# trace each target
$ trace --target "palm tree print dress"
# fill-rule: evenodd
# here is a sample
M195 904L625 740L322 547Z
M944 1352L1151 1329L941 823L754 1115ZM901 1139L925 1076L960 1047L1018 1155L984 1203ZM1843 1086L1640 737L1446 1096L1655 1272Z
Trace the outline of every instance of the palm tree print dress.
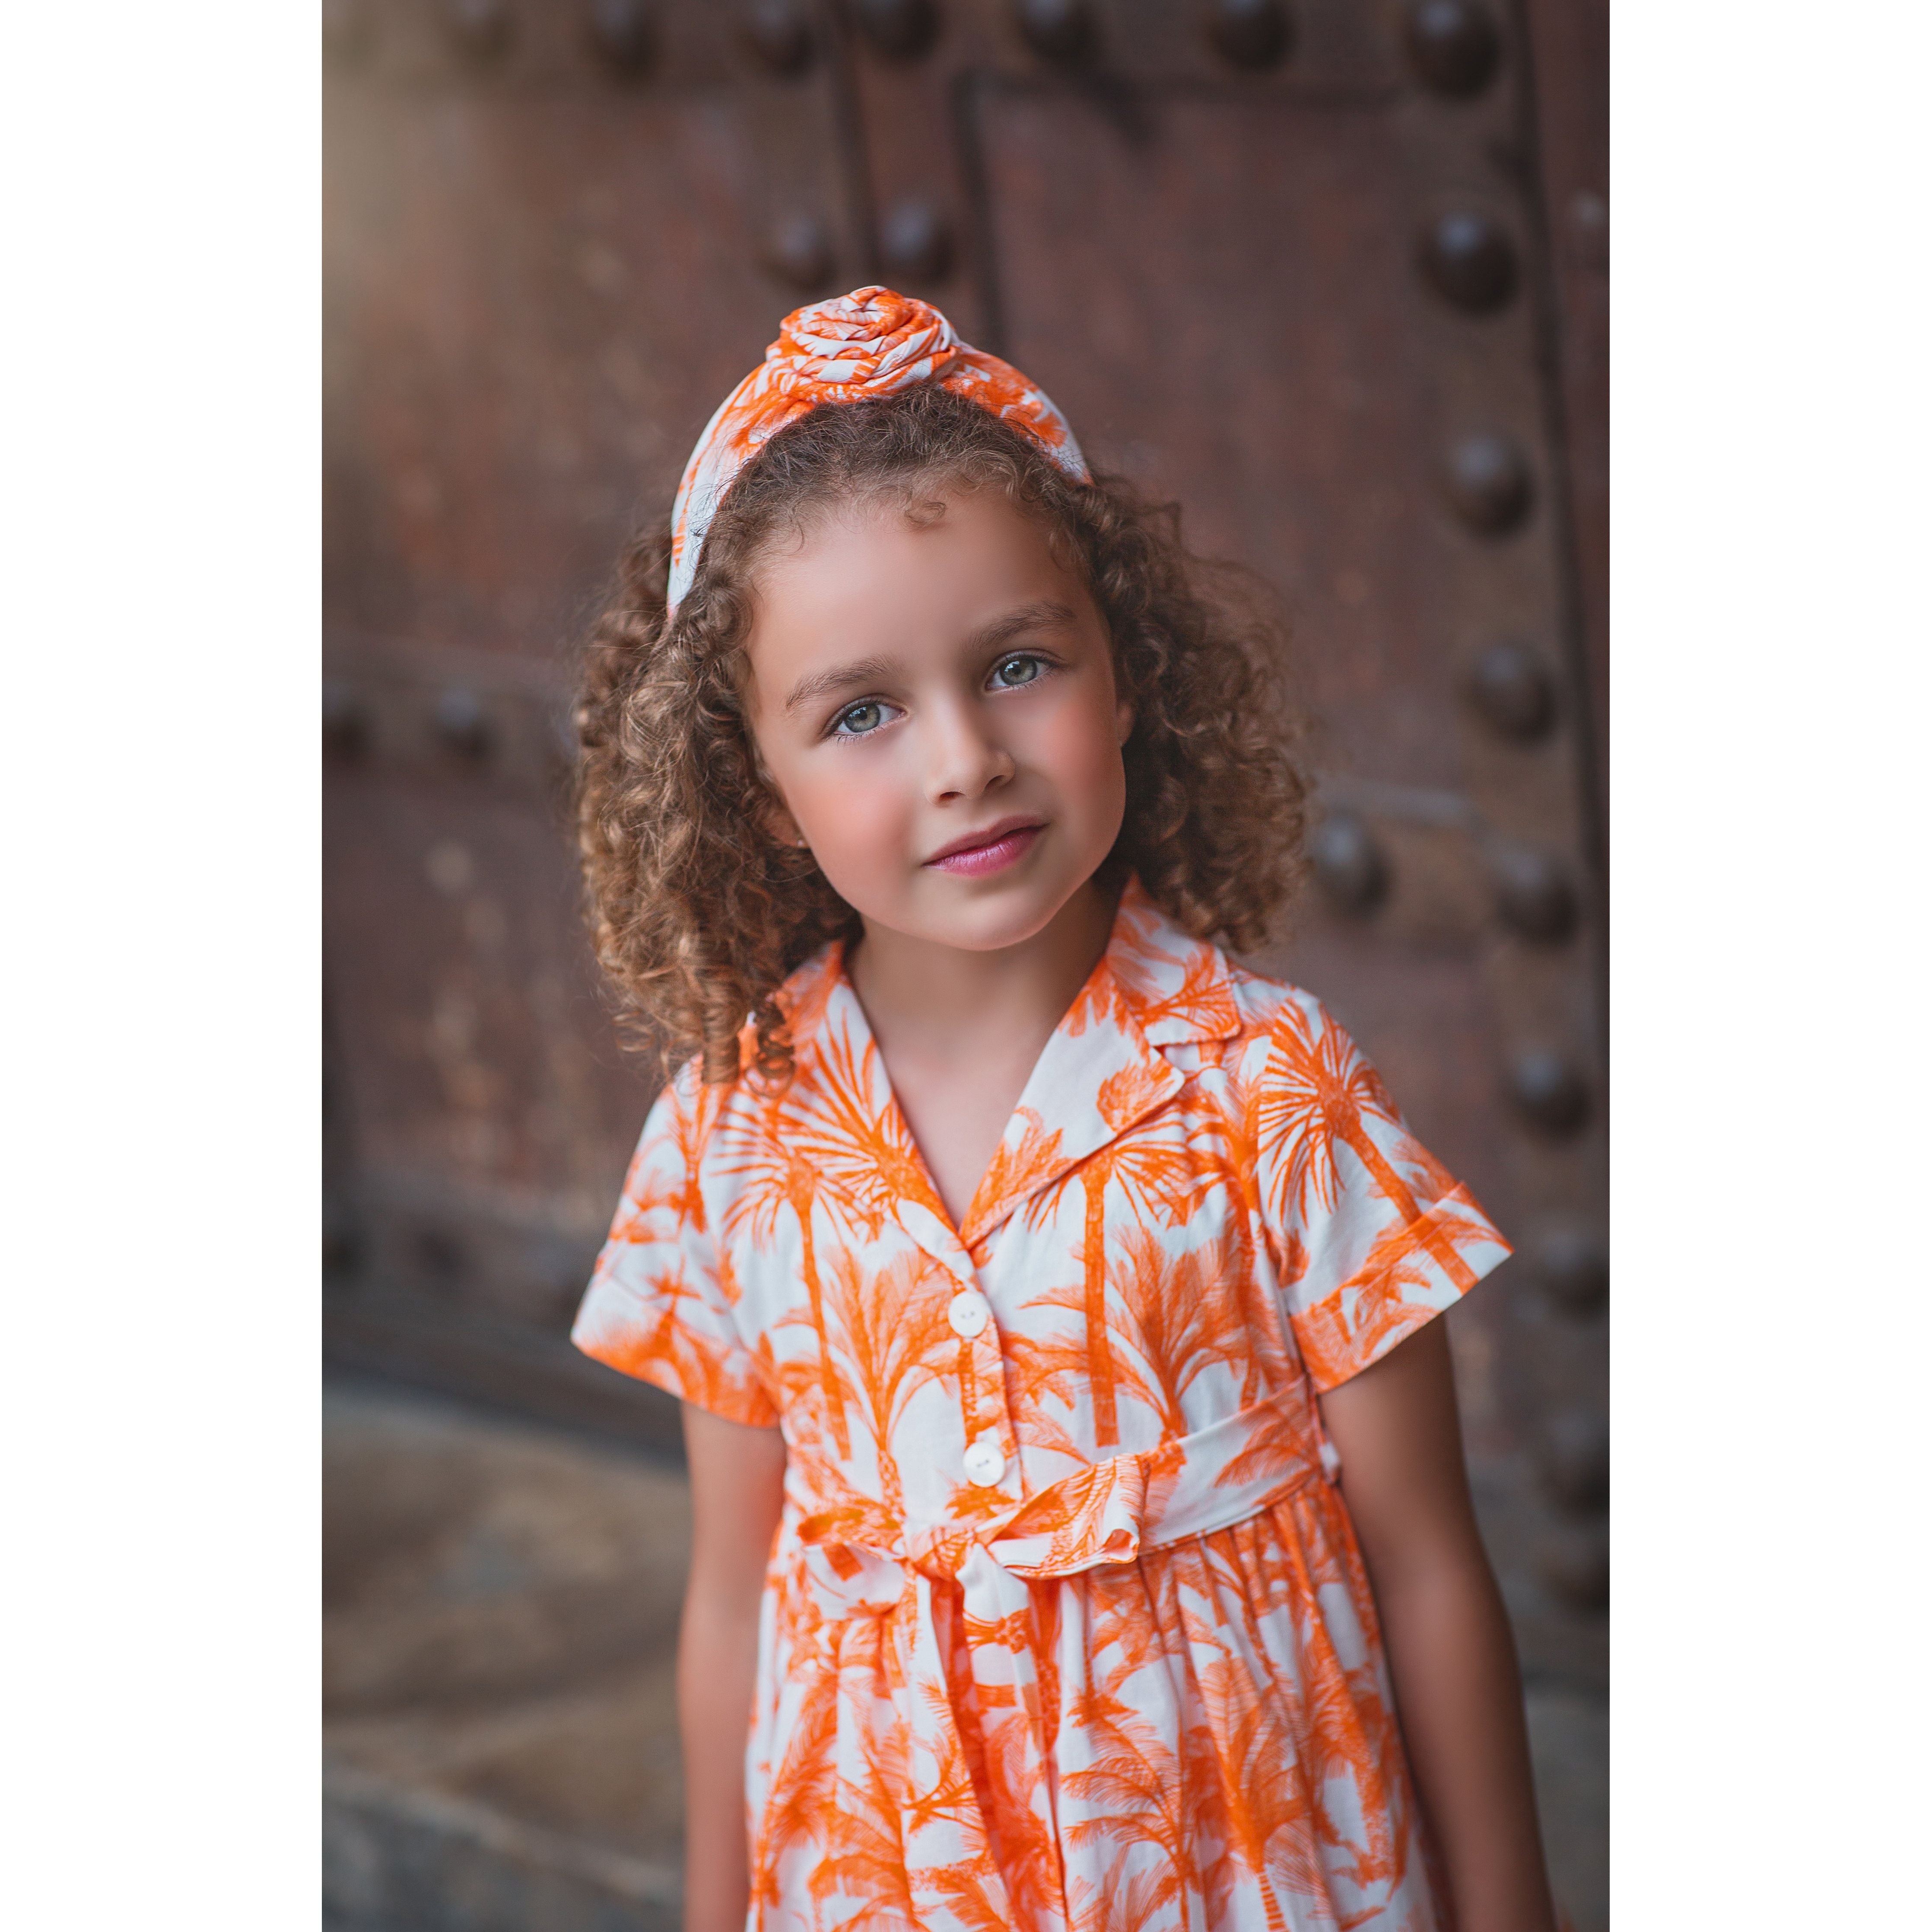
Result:
M652 1111L574 1335L590 1355L739 1423L782 1427L788 1450L784 1505L768 1570L747 1772L754 1928L1108 1932L1353 1928L1420 1932L1444 1923L1432 1893L1369 1586L1316 1401L1449 1305L1509 1252L1478 1207L1406 1131L1374 1072L1314 998L1251 975L1179 930L1130 885L1105 955L1044 1051L962 1226L953 1227L916 1150L836 948L800 970L786 989L796 1064L789 1082L702 1085L688 1066Z

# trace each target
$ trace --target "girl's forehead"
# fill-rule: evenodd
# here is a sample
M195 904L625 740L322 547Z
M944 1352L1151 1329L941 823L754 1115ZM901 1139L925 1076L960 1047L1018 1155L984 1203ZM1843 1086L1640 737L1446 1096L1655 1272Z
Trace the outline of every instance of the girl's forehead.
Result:
M1010 591L1066 583L1070 575L1044 527L997 490L947 488L881 494L832 506L802 521L766 556L758 572L760 623L791 616L843 610L856 616L916 608L940 612Z
M860 546L920 532L959 532L998 537L1010 543L1045 544L1047 538L1042 523L1013 503L1003 490L937 476L928 480L894 484L883 482L854 494L820 498L806 505L792 530L793 554L818 543L842 538Z

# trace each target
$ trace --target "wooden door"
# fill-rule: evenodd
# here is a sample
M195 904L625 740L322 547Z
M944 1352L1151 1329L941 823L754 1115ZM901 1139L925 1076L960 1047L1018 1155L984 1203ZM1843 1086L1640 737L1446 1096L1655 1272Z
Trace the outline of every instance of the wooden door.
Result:
M570 653L634 520L662 509L697 430L794 304L878 277L938 302L970 340L1012 357L1062 404L1092 458L1180 500L1196 547L1252 565L1286 608L1319 790L1311 886L1260 964L1318 991L1376 1060L1420 1134L1488 1205L1521 1255L1451 1321L1486 1531L1532 1670L1592 1681L1604 1669L1606 1293L1601 754L1603 676L1600 10L1372 0L1186 5L1155 0L636 4L396 0L334 9L328 116L328 656L331 1347L346 1358L646 1433L664 1426L651 1395L574 1358L562 1339L659 1069L620 1055L588 962L560 797Z

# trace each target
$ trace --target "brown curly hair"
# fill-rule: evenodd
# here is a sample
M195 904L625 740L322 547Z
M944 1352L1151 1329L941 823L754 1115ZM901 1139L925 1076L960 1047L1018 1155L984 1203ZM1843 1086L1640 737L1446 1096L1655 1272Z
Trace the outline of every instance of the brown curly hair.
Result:
M660 525L627 547L616 592L590 636L578 710L578 826L596 948L634 1041L701 1053L706 1082L729 1081L740 1072L740 1036L749 1016L760 1072L782 1078L791 1056L778 992L788 975L830 940L857 933L858 920L803 853L767 830L763 809L771 800L745 713L757 566L782 535L798 536L829 511L869 499L898 500L908 513L958 490L999 489L1083 577L1113 640L1117 681L1136 721L1124 751L1128 800L1122 829L1102 874L1136 874L1154 902L1191 934L1255 948L1298 874L1305 784L1290 752L1292 722L1282 696L1276 627L1247 574L1193 558L1180 542L1178 506L1148 502L1120 478L1071 479L1029 436L946 389L926 386L884 398L819 406L776 433L738 473L710 527L688 594L666 619L668 541Z

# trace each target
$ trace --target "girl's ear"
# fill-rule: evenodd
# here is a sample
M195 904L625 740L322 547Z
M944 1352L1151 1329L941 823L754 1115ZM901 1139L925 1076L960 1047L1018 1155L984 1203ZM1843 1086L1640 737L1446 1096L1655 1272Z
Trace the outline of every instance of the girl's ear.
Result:
M1134 708L1130 700L1123 697L1116 704L1116 731L1118 744L1124 749L1132 734L1136 721Z

